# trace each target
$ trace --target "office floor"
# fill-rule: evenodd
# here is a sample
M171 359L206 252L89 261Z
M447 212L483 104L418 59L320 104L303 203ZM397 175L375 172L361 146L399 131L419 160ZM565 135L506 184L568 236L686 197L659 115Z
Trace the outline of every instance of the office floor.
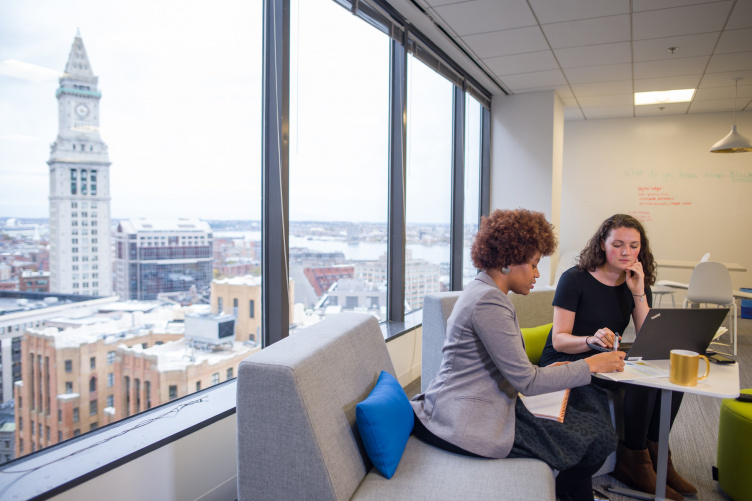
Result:
M699 494L694 497L687 497L688 501L695 499L703 501L731 500L712 478L712 468L716 462L718 427L721 399L710 398L693 395L686 395L670 436L670 443L674 464L684 477L698 488ZM740 364L741 388L752 388L752 319L738 318L738 354L736 358ZM605 484L623 485L608 474L594 479L594 487L604 492ZM404 388L409 398L420 392L420 378ZM608 494L611 501L630 501L635 498Z

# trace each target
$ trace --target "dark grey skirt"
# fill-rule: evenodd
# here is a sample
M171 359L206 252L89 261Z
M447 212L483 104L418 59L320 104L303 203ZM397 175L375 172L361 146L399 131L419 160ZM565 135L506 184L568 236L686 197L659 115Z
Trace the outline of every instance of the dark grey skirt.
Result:
M523 457L540 459L553 468L562 471L578 466L583 467L599 467L617 446L618 438L611 421L606 392L592 384L571 389L563 424L549 419L535 417L518 398L516 405L515 441L508 457Z

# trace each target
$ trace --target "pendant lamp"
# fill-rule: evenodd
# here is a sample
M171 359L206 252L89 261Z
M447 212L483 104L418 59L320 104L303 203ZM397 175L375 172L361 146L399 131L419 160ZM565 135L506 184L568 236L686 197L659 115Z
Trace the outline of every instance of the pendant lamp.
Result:
M734 105L734 122L730 133L711 147L710 152L715 153L729 153L752 152L752 143L746 138L737 132L736 119L736 100L738 93L738 80L741 78L735 78L736 85Z

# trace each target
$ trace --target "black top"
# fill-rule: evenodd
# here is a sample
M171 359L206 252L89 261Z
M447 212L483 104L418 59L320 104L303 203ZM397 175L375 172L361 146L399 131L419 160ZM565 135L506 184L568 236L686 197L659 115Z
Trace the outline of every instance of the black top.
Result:
M574 267L562 274L556 289L553 305L576 313L572 333L576 336L593 336L598 329L606 327L621 335L628 326L636 301L626 283L616 286L609 286L600 282L587 271ZM552 329L550 330L540 361L540 366L545 366L558 361L573 361L588 357L597 353L594 349L582 353L570 354L556 351L552 345ZM650 287L646 285L645 289L647 304L652 306L652 294Z

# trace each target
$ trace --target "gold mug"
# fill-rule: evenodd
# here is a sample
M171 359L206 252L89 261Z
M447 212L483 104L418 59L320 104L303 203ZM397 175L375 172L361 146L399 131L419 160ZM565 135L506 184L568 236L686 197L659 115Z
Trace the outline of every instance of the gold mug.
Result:
M669 381L672 383L685 386L696 386L698 381L707 378L710 370L710 366L708 358L695 352L686 350L670 350L670 366ZM705 372L703 376L698 377L699 361L701 357L705 362Z

